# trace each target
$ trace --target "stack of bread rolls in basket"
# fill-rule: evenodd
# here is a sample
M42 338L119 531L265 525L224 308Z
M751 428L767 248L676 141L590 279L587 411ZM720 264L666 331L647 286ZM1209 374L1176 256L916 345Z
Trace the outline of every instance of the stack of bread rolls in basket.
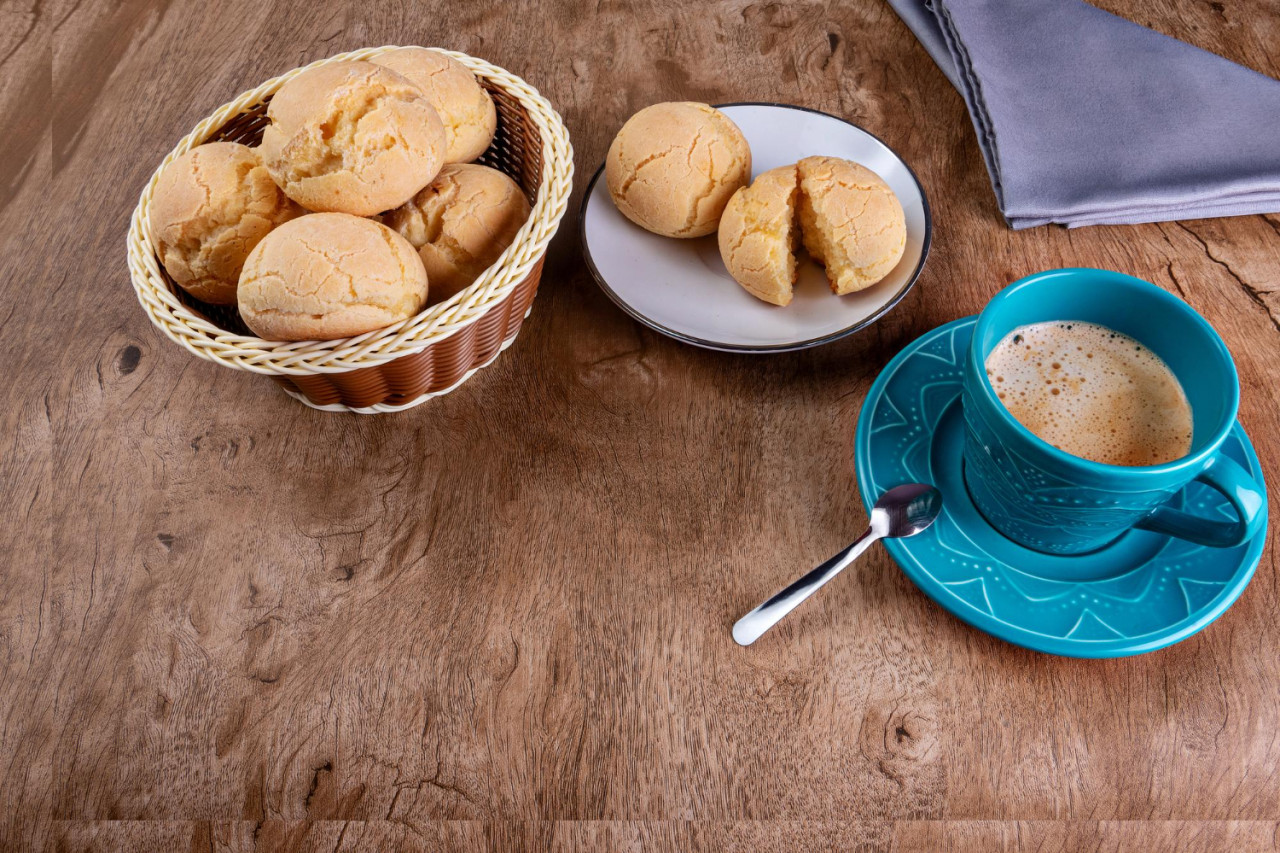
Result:
M235 305L248 329L267 340L290 341L343 338L370 332L402 320L467 288L503 253L530 214L530 204L519 186L504 173L472 162L490 146L498 121L491 98L466 67L437 51L408 46L361 61L334 62L313 67L287 81L271 100L259 148L223 141L199 145L171 162L158 179L148 218L161 262L172 279L196 299L216 305Z

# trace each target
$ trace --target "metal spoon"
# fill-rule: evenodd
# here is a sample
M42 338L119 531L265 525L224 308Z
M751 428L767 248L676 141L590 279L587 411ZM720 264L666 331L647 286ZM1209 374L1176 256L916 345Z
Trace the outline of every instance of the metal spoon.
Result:
M869 528L858 540L785 588L740 619L733 627L733 638L739 645L748 646L862 554L871 544L880 539L912 536L928 528L940 513L942 505L942 494L932 486L918 483L896 486L882 495L872 509Z

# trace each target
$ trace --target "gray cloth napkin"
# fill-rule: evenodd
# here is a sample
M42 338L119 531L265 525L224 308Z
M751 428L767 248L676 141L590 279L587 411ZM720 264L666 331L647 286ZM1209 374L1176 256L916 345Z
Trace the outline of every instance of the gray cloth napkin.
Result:
M1239 65L1076 0L888 0L965 99L1003 216L1015 230L1055 222L1071 227L1280 212L1280 82Z

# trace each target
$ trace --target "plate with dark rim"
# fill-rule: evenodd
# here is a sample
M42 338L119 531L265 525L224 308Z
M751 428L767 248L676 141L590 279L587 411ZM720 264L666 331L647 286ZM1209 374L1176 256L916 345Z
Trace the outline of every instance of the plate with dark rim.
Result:
M915 284L928 256L932 234L931 212L923 186L903 159L876 136L844 119L804 107L767 103L716 104L743 131L752 149L753 175L818 154L853 160L876 172L888 183L903 205L907 230L905 254L890 274L869 289L839 297L831 293L822 268L803 254L792 304L780 308L752 297L730 277L721 259L715 234L695 239L666 238L649 232L625 219L612 203L600 165L588 186L579 215L579 229L586 263L600 287L622 309L644 325L680 341L711 350L754 353L793 351L826 344L866 327L893 308Z

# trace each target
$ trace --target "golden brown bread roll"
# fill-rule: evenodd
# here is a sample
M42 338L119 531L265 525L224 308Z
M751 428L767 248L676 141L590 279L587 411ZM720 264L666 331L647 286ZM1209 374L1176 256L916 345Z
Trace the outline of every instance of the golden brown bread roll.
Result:
M797 267L795 252L800 242L797 213L799 188L796 165L791 165L764 172L747 187L740 188L731 198L720 221L718 238L721 255L727 269L736 281L754 296L775 305L786 306L791 302Z
M273 98L267 113L271 123L264 131L259 154L279 187L291 198L308 209L371 216L401 205L435 177L445 160L446 132L434 107L416 85L390 69L367 62L337 62L311 68L286 82Z
M473 283L508 247L529 215L530 206L519 186L505 174L485 166L470 164L452 164L444 167L434 181L403 206L385 215L383 220L418 249L430 281L431 305L444 301Z
M238 287L238 303L241 316L254 333L269 340L333 339L361 334L413 316L425 305L428 289L427 275L414 248L392 230L373 220L340 213L324 213L302 216L276 229L259 243L245 263Z
M671 102L651 105L634 114L618 132L607 153L605 170L608 187L616 208L634 223L662 236L690 238L714 233L730 196L749 181L751 170L751 151L740 129L725 115L706 104L691 102Z
M491 144L496 129L497 115L493 101L474 76L464 65L438 51L419 47L403 47L382 54L368 60L397 72L419 87L436 110L444 126L447 143L445 163L468 163L480 156Z
M801 194L800 217L804 245L813 259L823 264L833 293L841 295L867 288L884 278L897 264L905 250L906 229L903 208L890 187L874 172L857 163L832 157L808 157L798 162Z
M149 210L149 222L161 262L175 282L198 299L214 304L235 304L237 284L244 261L255 246L272 229L304 212L280 191L252 149L236 143L218 142L198 146L172 161L159 176Z

